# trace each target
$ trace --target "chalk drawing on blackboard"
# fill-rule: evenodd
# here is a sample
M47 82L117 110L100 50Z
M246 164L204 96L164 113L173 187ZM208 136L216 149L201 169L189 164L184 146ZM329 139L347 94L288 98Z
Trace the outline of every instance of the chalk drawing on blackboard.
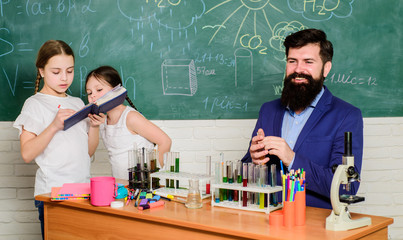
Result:
M133 1L129 0L117 0L117 7L122 16L129 20L132 23L136 23L138 29L143 28L143 23L151 23L152 20L157 23L156 27L161 27L166 30L184 30L189 28L195 24L202 16L205 10L205 5L203 0L195 1L183 1L179 0L173 1L143 1L139 4L133 4ZM184 15L182 11L194 11L189 15ZM180 20L171 16L180 16L181 16ZM167 18L165 12L167 12L170 17Z
M256 30L257 16L257 12L261 13L269 27L272 31L272 28L269 22L266 12L270 7L278 12L283 13L282 11L269 2L271 0L240 0L240 4L238 8L236 8L233 12L228 15L224 21L220 24L217 24L220 26L214 33L210 39L209 44L210 44L221 29L227 22L235 14L239 11L245 8L247 9L246 13L241 22L234 40L233 46L235 46L238 40L238 37L240 33L247 18L253 18L254 26L254 35L257 35ZM225 4L232 1L227 0L218 4L207 10L205 14L207 14L212 11L222 6L225 7Z
M322 0L320 1L305 1L287 0L287 3L290 10L296 13L301 14L304 18L308 20L317 22L324 21L331 19L333 16L339 18L346 18L351 16L353 10L352 5L355 0L349 0L339 1L341 0L333 1Z
M242 85L249 84L251 87L253 84L253 57L252 53L249 49L243 48L239 48L234 51L235 60L235 87L237 87Z
M196 93L198 85L197 84L197 79L195 67L194 60L190 59L165 59L161 65L162 86L164 95L179 95L192 96Z
M269 40L269 44L271 48L277 50L278 52L276 53L282 53L279 55L274 55L275 58L280 61L285 61L285 48L283 44L284 41L287 36L293 33L308 28L300 22L298 21L293 21L289 22L283 21L276 24L273 29L273 35Z
M223 29L227 28L223 25L213 25L215 26L209 25L205 25L207 26L203 26L202 29L208 28L212 28L213 29L218 27L219 28L225 28Z

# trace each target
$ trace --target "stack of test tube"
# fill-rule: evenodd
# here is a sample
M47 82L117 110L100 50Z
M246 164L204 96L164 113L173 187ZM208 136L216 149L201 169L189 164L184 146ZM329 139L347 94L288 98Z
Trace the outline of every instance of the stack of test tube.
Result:
M137 149L129 150L128 155L128 166L129 188L132 189L149 189L150 187L157 188L159 187L159 181L152 182L152 186L150 186L151 180L150 173L158 171L160 169L157 167L158 157L158 152L154 149L148 149L143 148Z
M180 160L180 156L179 152L168 152L164 154L164 165L167 172L178 173L179 173L180 169L179 170ZM175 188L175 180L173 179L166 179L166 182L165 187L168 188ZM179 180L176 180L176 188L179 188Z
M222 158L221 161L215 163L215 184L231 184L236 183L243 187L252 187L254 186L259 187L276 186L276 177L275 173L276 169L274 163L270 168L270 179L269 176L269 168L265 165L256 165L253 163L242 163L241 160L235 161L224 161ZM217 203L226 201L233 202L242 201L242 206L245 207L253 205L257 205L259 209L267 208L267 199L269 196L265 193L243 191L239 194L238 190L220 188L216 188L214 193L215 197L214 201ZM277 206L277 201L272 201L273 205ZM240 195L242 199L238 199ZM271 199L276 199L275 196Z

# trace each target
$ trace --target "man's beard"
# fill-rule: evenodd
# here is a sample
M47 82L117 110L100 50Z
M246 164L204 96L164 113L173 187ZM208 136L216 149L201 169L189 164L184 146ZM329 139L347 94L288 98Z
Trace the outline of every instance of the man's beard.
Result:
M299 74L295 73L291 74L284 79L284 87L282 92L281 101L282 105L287 106L293 111L297 111L306 109L313 101L321 90L323 86L324 79L323 74L323 68L319 79L313 79L311 75ZM292 79L298 78L301 77L307 79L309 83L298 83L292 82Z

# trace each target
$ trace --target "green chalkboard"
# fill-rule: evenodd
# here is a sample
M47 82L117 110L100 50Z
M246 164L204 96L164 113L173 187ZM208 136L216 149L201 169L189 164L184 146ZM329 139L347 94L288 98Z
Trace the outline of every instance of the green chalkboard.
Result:
M80 97L87 103L84 84L86 73L101 65L111 65L119 71L131 98L142 113L149 119L250 119L257 118L261 103L280 97L285 66L283 40L289 33L305 28L318 28L324 30L334 45L335 53L332 69L325 83L334 94L362 109L364 117L403 116L402 45L403 40L402 1L368 0L194 0L118 0L112 1L86 0L0 0L0 121L11 121L16 118L26 98L33 94L36 70L34 64L38 49L47 39L62 39L72 47L76 56L74 82L68 93Z

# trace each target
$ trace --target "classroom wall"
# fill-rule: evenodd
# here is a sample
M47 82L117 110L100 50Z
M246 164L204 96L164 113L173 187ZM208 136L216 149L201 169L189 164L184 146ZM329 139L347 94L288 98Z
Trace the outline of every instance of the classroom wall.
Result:
M364 155L361 186L358 195L365 196L366 201L355 206L350 206L350 211L390 217L394 217L394 223L389 228L389 239L403 239L403 177L401 173L403 168L403 117L395 118L364 118ZM38 215L33 203L33 194L34 178L37 167L34 163L25 164L20 156L19 147L18 131L12 128L12 122L0 122L0 240L13 240L40 239L40 225L37 219ZM224 152L225 160L233 160L241 158L245 152L256 120L162 120L164 121L152 121L164 130L173 140L172 151L179 151L181 155L181 170L191 172L204 171L205 167L204 161L207 155L211 155L213 160L219 160L219 152ZM111 175L110 167L106 151L101 143L95 155L91 170L93 176Z

